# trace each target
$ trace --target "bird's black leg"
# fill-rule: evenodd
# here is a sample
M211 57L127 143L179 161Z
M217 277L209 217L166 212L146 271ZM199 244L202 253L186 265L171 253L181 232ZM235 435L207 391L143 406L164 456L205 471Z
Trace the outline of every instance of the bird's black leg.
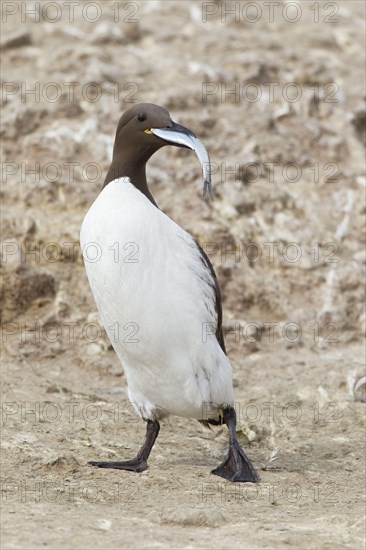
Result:
M146 434L145 439L135 458L131 460L122 462L99 462L95 461L89 462L89 464L100 468L119 469L137 472L142 472L148 468L147 461L153 446L160 430L160 425L158 421L154 421L148 420L147 423Z
M258 482L258 477L253 466L238 442L236 436L236 415L234 407L230 407L223 411L223 419L229 430L230 441L229 446L229 451L226 460L210 473L226 478L231 481L242 482Z

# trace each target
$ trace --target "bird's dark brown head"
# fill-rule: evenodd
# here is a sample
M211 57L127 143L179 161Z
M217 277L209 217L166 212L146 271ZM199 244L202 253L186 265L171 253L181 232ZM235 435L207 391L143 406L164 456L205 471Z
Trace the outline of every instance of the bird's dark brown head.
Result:
M160 128L169 127L173 124L169 112L164 108L154 104L142 103L133 106L123 113L118 124L116 134L116 138L122 135L125 137L129 136L137 139L148 136L154 136L150 131L149 133L150 128Z
M147 185L146 178L146 163L155 152L167 145L172 145L196 150L197 142L204 150L203 146L192 132L186 128L173 122L168 111L162 107L149 103L140 103L129 108L121 117L117 127L114 145L112 162L105 179L103 188L112 181L118 178L126 177L156 205Z

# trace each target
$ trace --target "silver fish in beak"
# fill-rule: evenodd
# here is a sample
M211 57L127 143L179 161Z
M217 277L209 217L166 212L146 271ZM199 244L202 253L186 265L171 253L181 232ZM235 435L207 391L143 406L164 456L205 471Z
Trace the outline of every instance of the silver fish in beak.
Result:
M213 198L213 193L211 177L211 167L208 152L203 144L195 135L195 134L185 127L173 122L171 126L164 128L151 128L150 131L156 136L170 143L180 146L188 148L195 151L201 165L203 182L203 198Z

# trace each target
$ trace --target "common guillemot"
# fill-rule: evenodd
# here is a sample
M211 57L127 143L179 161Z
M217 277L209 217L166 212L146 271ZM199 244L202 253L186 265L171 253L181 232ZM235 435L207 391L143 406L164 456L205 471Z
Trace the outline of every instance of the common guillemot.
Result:
M171 415L197 419L206 426L226 423L229 430L229 450L227 458L212 473L233 481L256 482L258 477L250 461L236 439L236 416L233 404L232 371L226 352L222 327L222 308L219 284L209 259L196 240L159 209L149 190L146 179L146 163L155 152L167 145L189 148L195 151L201 163L204 178L204 193L212 191L208 155L204 146L190 130L172 121L167 110L154 104L135 104L121 116L116 133L112 162L105 179L103 189L85 216L81 227L80 240L89 281L102 322L125 371L129 399L138 413L147 423L146 437L135 458L122 462L89 462L93 466L142 472L147 468L147 461L160 429L159 420ZM114 253L116 245L121 252L131 245L135 248L135 254L126 261L126 257L117 259ZM136 339L123 338L122 328L132 325L137 329ZM87 249L92 242L100 251L98 258L88 259ZM216 326L215 334L209 339L202 338L203 326ZM116 339L116 325L120 336Z

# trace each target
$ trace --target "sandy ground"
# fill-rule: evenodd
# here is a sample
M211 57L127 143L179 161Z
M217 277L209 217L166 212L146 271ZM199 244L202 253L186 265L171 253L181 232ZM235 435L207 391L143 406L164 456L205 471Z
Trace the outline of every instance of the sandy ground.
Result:
M79 3L73 18L65 3L27 2L2 2L2 239L2 482L2 548L112 548L359 549L365 547L364 498L365 405L364 364L364 189L365 100L364 81L364 2L278 2L271 10L265 2L237 2L236 14L228 14L229 2L152 1ZM198 161L191 152L168 148L153 157L147 175L160 208L198 238L213 262L222 286L227 347L233 366L239 438L260 473L260 484L231 484L209 473L225 456L228 435L223 427L209 431L194 421L172 418L164 424L144 474L97 470L87 465L88 460L130 458L142 440L145 426L133 414L127 400L124 373L100 325L77 245L80 223L99 190L109 162L116 123L121 112L137 99L166 105L175 120L191 128L206 144L214 165L215 202L202 202Z

